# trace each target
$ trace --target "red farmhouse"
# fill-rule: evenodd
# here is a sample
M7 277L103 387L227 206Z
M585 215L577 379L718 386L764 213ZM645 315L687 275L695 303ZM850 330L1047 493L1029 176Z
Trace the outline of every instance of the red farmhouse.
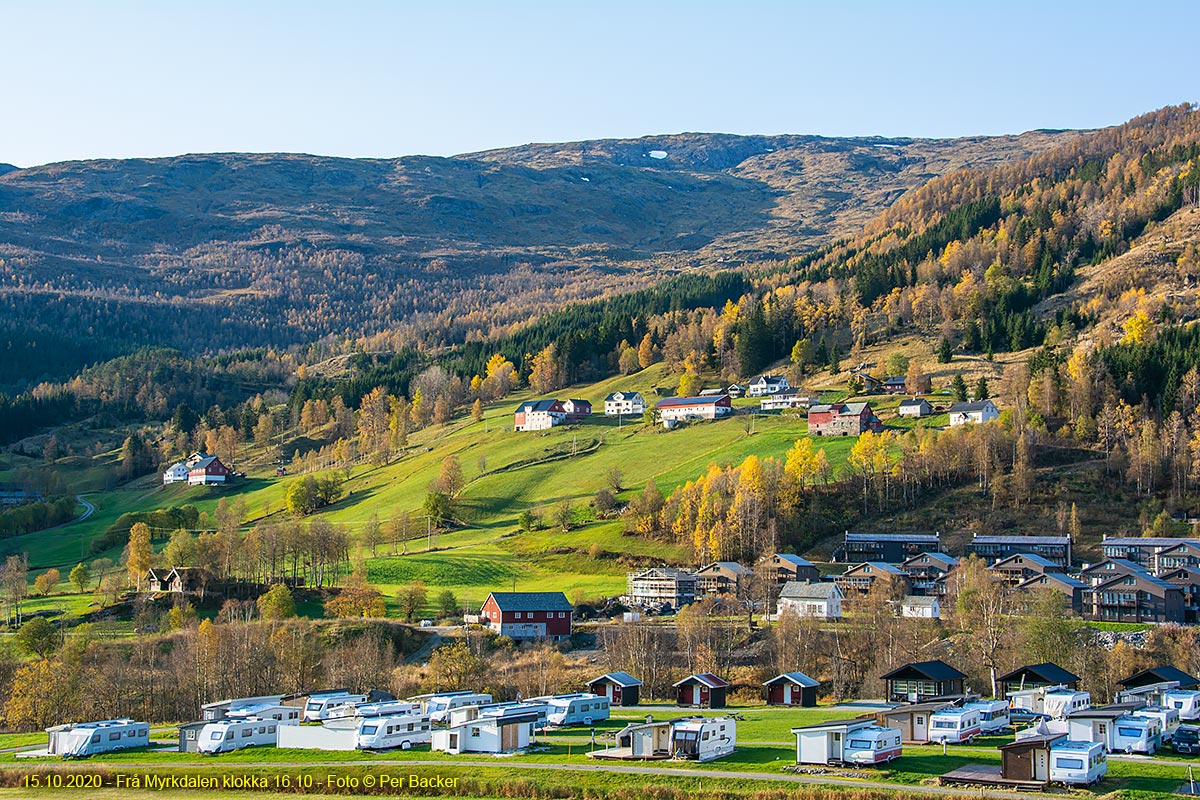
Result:
M878 433L882 430L882 423L874 414L869 404L864 402L846 403L839 403L824 405L814 405L808 411L808 425L810 434L821 436L856 436L868 430Z
M205 456L190 467L188 474L188 485L205 485L225 483L230 473L227 467L215 456Z
M481 613L486 625L494 631L516 640L543 639L557 640L569 638L572 632L572 617L573 607L562 592L492 592L484 603Z

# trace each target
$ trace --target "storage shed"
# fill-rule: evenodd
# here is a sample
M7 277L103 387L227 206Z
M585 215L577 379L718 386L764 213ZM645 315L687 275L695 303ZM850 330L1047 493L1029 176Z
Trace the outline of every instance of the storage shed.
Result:
M607 698L612 706L638 706L640 689L642 682L627 672L617 671L608 673L593 679L586 684L589 692Z
M710 673L692 674L672 686L676 691L676 701L678 706L690 706L708 708L723 708L726 704L726 695L730 684L723 679Z
M811 707L816 706L817 702L817 690L820 686L820 682L800 672L787 672L779 675L763 684L766 690L766 705L777 705Z
M1043 783L1049 782L1050 764L1050 749L1055 742L1066 739L1066 734L1052 734L1031 737L1000 746L1001 758L1001 776L1007 780L1028 781Z

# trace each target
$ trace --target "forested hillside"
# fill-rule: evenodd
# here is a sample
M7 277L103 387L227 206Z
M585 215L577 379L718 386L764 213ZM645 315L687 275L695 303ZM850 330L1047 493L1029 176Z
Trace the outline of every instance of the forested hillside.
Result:
M401 343L437 346L503 333L539 312L568 302L651 286L675 270L784 259L832 236L852 232L904 193L947 170L1015 161L1077 134L1038 132L1020 136L953 140L843 139L798 136L750 137L699 134L526 147L453 158L343 159L296 155L191 155L174 158L76 162L0 172L0 366L0 388L67 376L82 366L147 345L168 345L190 354L233 348L306 344L328 337L370 337L367 347L395 349Z

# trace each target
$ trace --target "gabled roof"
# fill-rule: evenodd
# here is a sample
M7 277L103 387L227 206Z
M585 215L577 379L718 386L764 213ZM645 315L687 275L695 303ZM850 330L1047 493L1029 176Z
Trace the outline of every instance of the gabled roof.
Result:
M913 556L905 560L902 564L907 565L911 562L915 562L922 558L926 557L943 563L951 567L958 564L959 559L939 551L926 551Z
M617 391L606 396L605 400L618 402L625 400L631 400L641 398L641 392L631 392Z
M695 579L696 575L692 571L671 567L651 567L640 572L632 574L635 579L640 578L649 577L655 574L665 577L678 579L682 578L689 579Z
M906 385L906 376L890 376L885 379L884 384L887 386L902 386Z
M903 400L899 403L899 407L903 408L923 405L931 405L928 400L921 398L912 398Z
M1160 555L1172 554L1176 551L1181 551L1190 550L1200 554L1200 540L1193 540L1189 539L1180 541L1173 545L1166 547L1159 552Z
M991 568L995 569L1005 564L1018 558L1036 565L1046 568L1058 568L1056 563L1036 554L1022 553L1015 553L996 562Z
M974 535L971 544L1003 544L1022 545L1026 544L1033 545L1065 545L1071 542L1070 536L1037 536L1015 535Z
M1164 591L1169 590L1179 590L1179 587L1164 580L1146 571L1139 571L1123 574L1117 574L1091 587L1091 590L1097 592L1106 589L1130 579L1140 582Z
M573 606L562 592L492 592L489 596L494 599L500 611L573 611Z
M924 596L911 595L903 597L902 605L907 607L930 608L934 607L935 605L940 606L940 602L936 596Z
M894 565L886 562L871 561L857 564L847 569L844 574L848 575L856 571L869 571L862 568L870 567L871 571L898 576L908 576L905 572Z
M907 664L880 676L884 679L890 679L897 678L901 679L915 677L938 681L958 679L966 679L966 675L955 668L940 660L932 660Z
M952 405L949 409L949 413L964 413L979 412L985 410L988 406L993 407L996 405L990 400L981 400L983 401L962 402L958 402Z
M582 405L591 406L591 402L587 400L583 399L571 398L564 402L572 403L574 405Z
M716 561L702 567L698 570L698 574L717 568L721 568L737 575L748 575L753 573L751 569L735 561Z
M1048 580L1055 581L1064 586L1073 589L1086 589L1088 585L1085 583L1073 577L1063 573L1047 572L1048 573L1037 574L1032 576L1018 585L1018 589L1028 588L1035 584Z
M1103 574L1110 572L1115 575L1119 572L1113 568L1102 568L1106 564L1111 564L1124 570L1121 574L1132 573L1149 573L1148 569L1142 565L1124 558L1106 558L1102 560L1084 568L1081 571L1081 575L1089 575L1098 573Z
M713 405L723 399L728 399L728 395L724 394L709 396L674 397L661 400L657 403L657 407L664 408L699 405Z
M641 686L642 682L626 672L621 671L610 672L588 681L586 685L590 687L594 684L607 681L623 687Z
M769 686L779 682L789 682L802 687L810 688L819 686L820 682L808 676L801 672L785 672L763 683L764 686Z
M840 588L834 582L811 582L789 581L783 586L779 598L794 599L808 599L815 600L819 599L826 600L841 594Z
M210 455L202 458L195 462L190 469L195 470L205 469L214 463L219 463L218 457Z
M726 688L730 686L728 682L721 678L711 673L700 673L693 674L684 679L673 684L673 689L689 683L699 683L710 688Z
M1161 665L1137 673L1117 683L1124 688L1131 688L1165 682L1178 681L1181 688L1187 689L1200 686L1200 680L1172 665Z
M515 413L538 411L548 411L553 410L554 406L559 405L560 401L556 399L544 399L546 400L528 401L518 406Z
M797 567L810 567L815 566L813 563L795 554L775 553L775 557L781 560L792 564Z
M1040 683L1053 684L1059 684L1078 683L1079 677L1052 662L1045 662L1021 667L997 678L998 682L1018 682L1024 679L1028 682L1030 678Z
M760 375L753 379L751 383L767 382L776 383L785 380L785 377L781 375Z

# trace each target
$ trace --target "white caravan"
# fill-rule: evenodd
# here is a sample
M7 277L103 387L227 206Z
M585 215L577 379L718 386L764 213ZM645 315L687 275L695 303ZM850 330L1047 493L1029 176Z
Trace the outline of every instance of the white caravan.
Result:
M302 709L294 706L286 706L268 703L262 703L237 707L227 711L223 717L216 717L213 721L221 719L247 719L251 717L262 719L274 720L282 724L300 724Z
M404 701L381 701L379 702L366 702L348 703L336 706L329 711L328 719L332 719L348 717L373 717L393 715L420 713L420 704Z
M1090 742L1062 740L1051 744L1049 777L1050 781L1069 785L1088 785L1098 782L1107 772L1108 766L1104 745L1099 742Z
M367 696L363 694L352 694L343 692L341 693L310 696L305 706L303 718L304 722L318 722L328 719L334 709L344 705L367 701Z
M1160 742L1164 745L1172 741L1175 733L1181 723L1179 712L1173 708L1158 706L1149 706L1135 712L1136 715L1151 717L1159 721L1160 727Z
M46 728L49 737L48 754L66 758L83 757L118 750L147 746L149 742L149 724L144 722L136 722L130 719L113 719L84 723L72 723Z
M1009 726L1010 722L1008 702L1001 700L981 700L965 703L963 708L977 711L979 715L980 727L983 734L992 734L1003 730Z
M355 747L362 750L410 749L414 745L431 743L431 726L429 717L416 713L359 717Z
M504 702L466 706L453 709L449 712L448 722L449 726L457 726L483 716L503 716L513 714L520 714L533 713L537 715L536 721L531 725L532 729L542 728L546 726L549 710L547 703L531 701L506 701Z
M532 698L532 703L543 703L548 706L547 723L552 726L591 725L598 721L609 719L610 713L609 700L602 696L590 693L576 693L570 694Z
M202 705L200 720L211 721L231 716L246 709L281 705L284 695L266 695L260 696L228 699L209 703Z
M492 695L485 693L476 693L468 691L453 692L419 696L408 699L421 701L423 713L430 717L431 722L438 724L448 721L450 711L456 708L487 704L492 702Z
M902 754L901 732L897 729L872 725L849 731L844 751L843 762L859 765L876 765L890 762Z
M242 719L228 717L208 723L200 730L197 740L197 750L202 753L214 754L232 751L248 747L266 745L275 746L277 742L277 730L280 723L272 719L259 719L253 717Z
M1091 708L1090 693L1063 689L1049 692L1044 695L1041 712L1054 719L1063 719L1073 712Z
M1178 712L1181 721L1190 722L1200 720L1200 691L1192 690L1173 689L1162 694L1162 706L1173 708Z
M1161 721L1152 716L1142 716L1140 711L1117 718L1113 723L1112 750L1151 755L1157 750L1161 743L1162 729Z
M971 741L982 733L979 711L970 708L950 706L932 713L929 717L929 740L933 742L958 743Z
M696 760L702 762L710 761L733 753L736 745L736 721L731 717L699 717L678 722L673 726L671 734L672 750L675 757Z

